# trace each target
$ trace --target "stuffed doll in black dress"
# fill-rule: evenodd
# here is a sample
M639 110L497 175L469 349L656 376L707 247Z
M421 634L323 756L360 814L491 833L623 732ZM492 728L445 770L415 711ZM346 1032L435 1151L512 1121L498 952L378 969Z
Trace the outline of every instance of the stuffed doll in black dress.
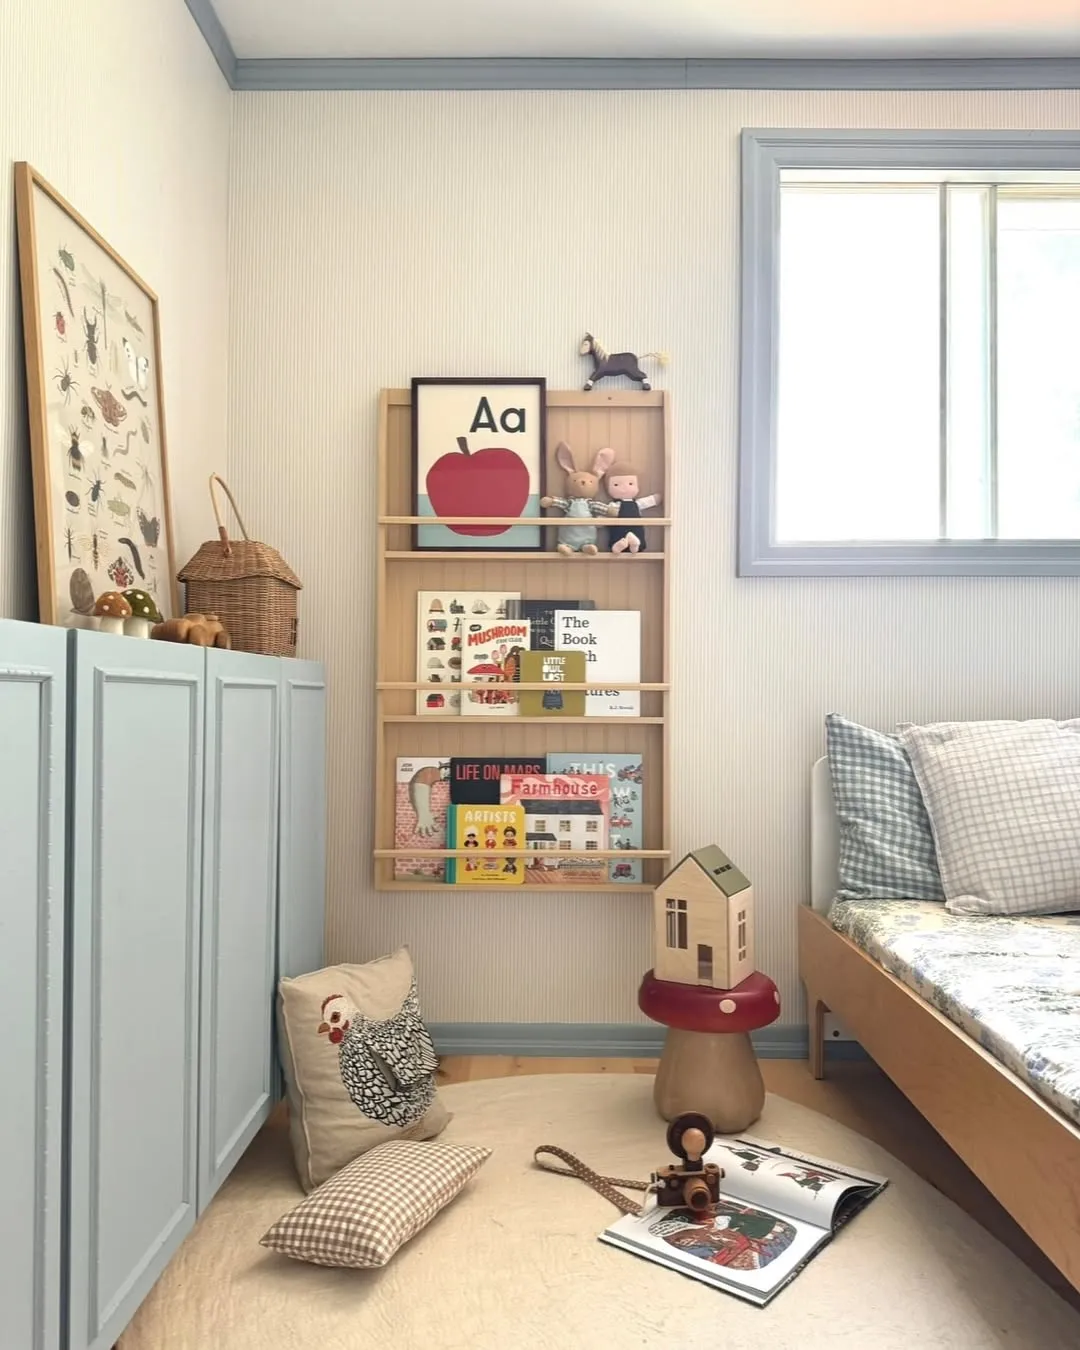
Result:
M621 522L641 519L641 510L657 506L661 501L660 493L639 497L640 488L636 472L630 464L625 462L614 462L607 470L604 481L606 493L610 500L609 514L617 514ZM645 550L644 531L629 524L621 523L608 529L608 547L613 554L627 552L634 554Z

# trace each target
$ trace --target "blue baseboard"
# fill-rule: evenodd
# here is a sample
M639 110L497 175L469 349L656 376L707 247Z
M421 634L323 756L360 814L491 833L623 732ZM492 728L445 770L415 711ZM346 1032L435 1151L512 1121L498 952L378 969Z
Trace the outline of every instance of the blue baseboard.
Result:
M477 1023L432 1023L429 1028L439 1055L505 1055L534 1057L659 1058L666 1029L655 1024ZM808 1055L808 1033L806 1025L772 1026L751 1034L757 1056L763 1059L806 1059ZM866 1054L855 1041L833 1041L826 1043L826 1054L829 1059L866 1059Z

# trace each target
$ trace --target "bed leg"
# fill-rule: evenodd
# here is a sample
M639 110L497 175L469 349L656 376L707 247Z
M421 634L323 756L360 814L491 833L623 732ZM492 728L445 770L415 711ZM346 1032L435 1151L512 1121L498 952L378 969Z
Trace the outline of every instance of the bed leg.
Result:
M807 996L809 1019L809 1067L814 1078L820 1080L825 1077L825 1036L824 1021L825 1015L830 1009L808 989Z

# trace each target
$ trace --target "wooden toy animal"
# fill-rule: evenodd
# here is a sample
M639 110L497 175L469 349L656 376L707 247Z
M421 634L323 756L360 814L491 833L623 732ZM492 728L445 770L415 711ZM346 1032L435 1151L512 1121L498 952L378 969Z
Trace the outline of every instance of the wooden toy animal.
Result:
M561 440L556 447L555 460L567 475L567 497L543 496L540 502L542 507L556 507L572 519L585 520L613 513L609 505L595 500L601 478L614 458L614 450L607 448L597 451L590 469L577 469L569 445ZM568 555L577 552L590 555L597 553L597 526L577 524L559 527L557 551Z
M191 613L155 625L151 630L150 637L156 640L231 649L231 639L216 614Z
M645 353L640 358L631 352L609 353L591 333L585 333L578 350L581 356L591 356L593 363L593 373L583 386L585 391L590 391L599 380L624 376L641 386L642 390L647 391L652 388L639 362L646 359L655 359L661 365L668 364L668 354L658 351Z

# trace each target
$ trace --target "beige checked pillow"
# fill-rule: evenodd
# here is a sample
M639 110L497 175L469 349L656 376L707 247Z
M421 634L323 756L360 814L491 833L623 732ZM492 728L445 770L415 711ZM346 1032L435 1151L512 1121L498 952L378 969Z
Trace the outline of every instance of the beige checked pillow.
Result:
M485 1147L399 1140L381 1145L353 1161L275 1223L260 1240L264 1246L295 1259L326 1266L368 1268L381 1267L457 1195L492 1152Z
M289 1106L290 1134L299 1178L306 1192L323 1183L361 1154L394 1138L427 1139L440 1133L450 1118L436 1094L435 1073L437 1061L431 1039L421 1018L412 962L407 948L364 965L340 965L279 982L279 1040Z

